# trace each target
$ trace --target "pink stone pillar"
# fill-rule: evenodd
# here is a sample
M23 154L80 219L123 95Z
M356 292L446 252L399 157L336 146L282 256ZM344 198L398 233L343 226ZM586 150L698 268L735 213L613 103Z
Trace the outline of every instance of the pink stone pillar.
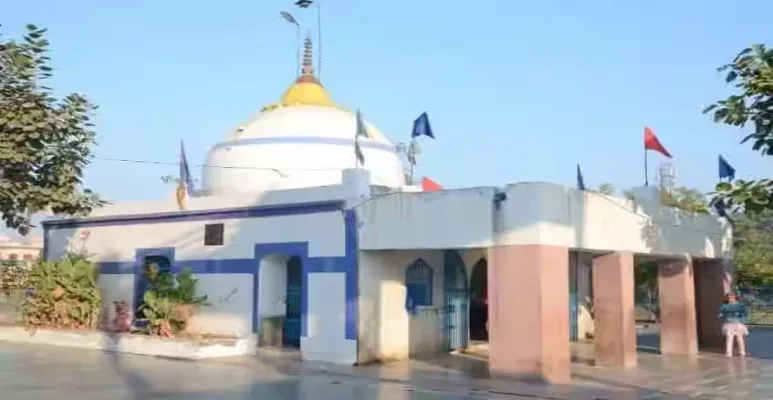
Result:
M725 269L727 261L722 259L706 259L694 262L696 305L698 342L701 347L710 348L722 348L724 344L724 339L721 332L721 322L718 315L718 311L729 288L731 277L729 271Z
M490 253L488 279L489 297L489 367L492 374L497 375L515 376L521 378L536 378L555 383L564 383L570 381L568 249L563 247L539 245L492 246Z
M595 323L595 349L596 363L601 366L632 367L637 364L636 335L634 300L634 258L631 252L620 252L593 258L593 291Z
M660 352L664 355L697 355L696 313L693 268L692 262L689 258L685 260L664 262L659 265L658 272L660 319Z

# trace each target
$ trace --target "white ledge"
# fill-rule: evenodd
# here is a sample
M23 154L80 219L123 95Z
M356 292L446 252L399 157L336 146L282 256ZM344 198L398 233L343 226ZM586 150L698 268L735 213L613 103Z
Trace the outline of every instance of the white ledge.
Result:
M122 334L90 330L86 331L41 329L29 330L25 327L11 326L0 326L0 341L79 348L85 349L179 359L196 360L212 358L229 357L256 354L256 341L254 337L227 339L215 339L199 342L187 339L163 338L137 334Z

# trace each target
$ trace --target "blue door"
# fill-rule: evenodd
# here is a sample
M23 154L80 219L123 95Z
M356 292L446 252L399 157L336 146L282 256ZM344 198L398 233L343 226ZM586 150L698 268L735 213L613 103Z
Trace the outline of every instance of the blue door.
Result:
M282 332L283 338L283 344L287 346L300 347L301 327L301 303L302 281L302 263L300 257L291 257L287 264L287 283L286 292L285 315L284 323Z
M161 255L156 256L146 256L143 260L142 270L138 272L140 273L136 280L134 305L136 313L144 302L143 298L150 285L148 274L151 268L155 268L157 273L171 271L171 264L169 259L165 256Z
M467 276L464 263L460 256L454 251L446 251L444 254L444 285L445 315L444 326L447 349L452 350L467 348L469 330L468 327L469 319L468 315L469 309L469 301L467 285Z

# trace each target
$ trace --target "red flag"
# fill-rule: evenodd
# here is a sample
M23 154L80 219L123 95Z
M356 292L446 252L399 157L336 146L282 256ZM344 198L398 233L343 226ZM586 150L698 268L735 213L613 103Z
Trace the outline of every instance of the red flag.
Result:
M660 142L655 134L651 128L645 126L644 131L644 144L645 150L652 150L657 152L669 158L672 158L672 156L665 148Z
M433 191L439 191L443 189L442 186L428 178L424 177L421 183L423 192L424 191L430 192Z

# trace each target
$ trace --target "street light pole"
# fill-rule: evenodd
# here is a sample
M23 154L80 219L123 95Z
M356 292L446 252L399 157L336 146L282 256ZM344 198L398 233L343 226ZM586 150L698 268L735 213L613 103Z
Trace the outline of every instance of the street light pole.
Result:
M300 25L294 17L289 12L283 11L279 15L289 23L295 25L296 29L296 47L294 64L296 67L296 76L300 76L300 68L301 46L301 34Z

